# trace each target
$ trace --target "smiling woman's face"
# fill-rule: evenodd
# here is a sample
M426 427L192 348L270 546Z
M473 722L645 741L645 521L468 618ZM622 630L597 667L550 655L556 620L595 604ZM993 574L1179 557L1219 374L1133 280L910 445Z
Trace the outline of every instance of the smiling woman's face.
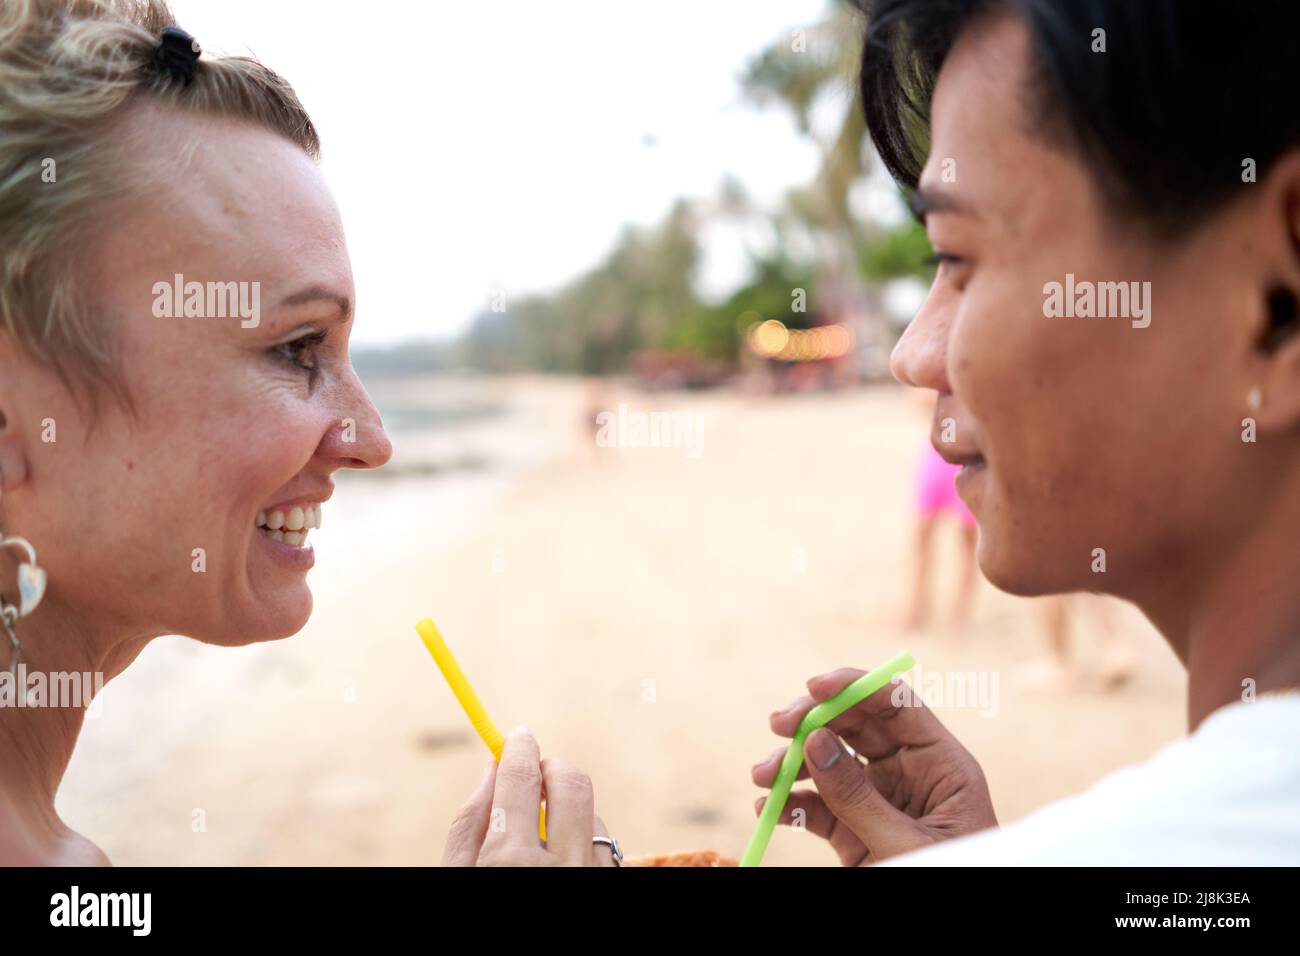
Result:
M1026 104L1027 33L1019 21L1007 15L970 28L961 38L942 67L931 108L931 150L917 190L929 200L926 227L941 264L929 297L895 350L892 370L906 383L939 390L933 441L945 456L968 463L957 485L980 522L980 566L996 585L1019 594L1092 589L1130 596L1156 576L1226 543L1245 520L1239 493L1251 450L1239 438L1252 378L1252 338L1265 321L1257 293L1267 258L1252 246L1260 210L1252 199L1218 216L1213 227L1174 247L1159 248L1112 224L1087 169L1073 152L1052 146L1031 127ZM1135 327L1132 318L1044 317L1045 283L1066 283L1068 274L1077 282L1149 282L1148 327ZM1105 575L1093 571L1098 549L1105 551ZM944 442L944 419L952 419L955 441Z
M152 185L146 199L133 202L94 246L86 279L96 319L109 324L136 415L106 401L94 424L82 416L51 374L35 378L28 414L56 419L57 443L31 445L29 494L16 510L65 602L136 628L184 634L214 643L237 644L288 636L305 624L313 601L304 576L314 560L311 547L277 541L257 524L277 511L309 524L332 490L331 474L339 468L381 466L392 452L376 411L351 367L348 351L354 289L338 211L314 162L295 145L253 125L191 116L155 105L137 106L119 133ZM177 275L195 283L259 283L260 319L155 316L156 284L173 285Z

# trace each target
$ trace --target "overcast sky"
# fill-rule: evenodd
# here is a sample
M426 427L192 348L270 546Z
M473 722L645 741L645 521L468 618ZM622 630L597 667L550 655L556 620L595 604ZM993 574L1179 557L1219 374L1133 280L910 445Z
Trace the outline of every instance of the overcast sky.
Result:
M178 21L210 52L253 53L295 85L323 139L323 169L342 208L359 296L355 343L374 344L460 332L498 287L510 296L556 287L599 261L626 222L649 224L662 218L676 197L712 197L726 174L737 177L758 202L775 205L786 189L812 179L818 156L781 108L758 109L741 98L737 76L754 52L823 16L827 0L516 0L359 3L354 0L171 0ZM707 241L703 291L719 295L744 277L743 245L737 236L712 231Z

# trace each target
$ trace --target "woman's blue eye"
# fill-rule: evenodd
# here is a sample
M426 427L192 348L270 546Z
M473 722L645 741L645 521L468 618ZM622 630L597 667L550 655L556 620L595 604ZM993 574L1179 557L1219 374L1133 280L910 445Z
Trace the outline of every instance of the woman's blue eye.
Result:
M303 336L297 339L283 343L275 347L274 352L286 361L303 370L311 371L315 369L314 356L314 350L325 338L327 334L323 331L318 331Z

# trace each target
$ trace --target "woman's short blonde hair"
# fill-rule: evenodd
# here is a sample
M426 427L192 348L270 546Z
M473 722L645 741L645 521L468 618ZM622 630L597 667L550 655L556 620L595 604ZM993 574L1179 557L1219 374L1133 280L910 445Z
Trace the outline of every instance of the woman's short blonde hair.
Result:
M145 97L188 111L245 120L281 134L318 159L319 141L314 126L290 85L254 58L200 56L191 83L152 66L162 28L176 25L165 0L4 0L0 5L0 328L25 352L52 367L69 387L103 384L130 403L117 373L109 330L83 299L77 282L78 258L108 200L121 198L125 178L110 138L115 123L129 105Z

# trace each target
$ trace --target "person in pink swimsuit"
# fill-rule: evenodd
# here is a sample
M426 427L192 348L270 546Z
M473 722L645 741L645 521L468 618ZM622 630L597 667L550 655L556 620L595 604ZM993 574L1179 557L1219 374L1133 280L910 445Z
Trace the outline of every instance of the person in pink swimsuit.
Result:
M925 624L929 614L929 598L934 532L944 514L950 515L960 526L960 576L952 607L950 623L954 630L961 631L968 621L977 577L975 555L978 528L974 516L955 491L955 478L961 466L947 463L927 440L916 474L916 497L917 515L914 576L912 594L903 625L909 631L918 629Z
M962 466L946 462L931 445L927 442L917 474L917 504L922 520L933 519L946 510L960 521L964 528L976 527L975 517L956 492L955 479Z

